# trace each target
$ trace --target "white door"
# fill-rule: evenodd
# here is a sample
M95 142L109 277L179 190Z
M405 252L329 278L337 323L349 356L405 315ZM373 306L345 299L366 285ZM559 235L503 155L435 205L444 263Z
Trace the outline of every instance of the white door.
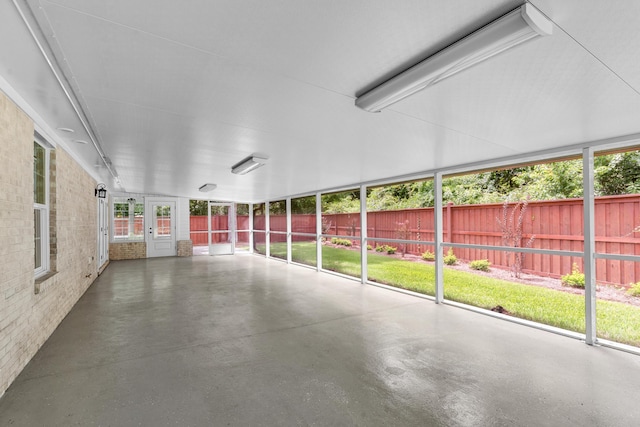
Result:
M102 267L108 260L109 238L109 225L108 204L107 199L102 198L98 198L98 268Z
M147 229L146 237L147 249L147 257L155 257L174 256L177 254L176 243L176 221L175 219L176 205L175 201L147 201L145 208L146 225Z
M218 203L210 202L208 208L208 233L209 255L226 255L234 253L235 227L235 220L234 205L227 203Z

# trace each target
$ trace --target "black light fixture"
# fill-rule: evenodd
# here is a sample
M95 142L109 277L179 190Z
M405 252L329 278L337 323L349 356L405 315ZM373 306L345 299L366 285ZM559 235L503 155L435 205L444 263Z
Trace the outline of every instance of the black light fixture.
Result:
M99 198L106 198L106 192L107 194L106 185L102 183L101 183L97 185L95 189L94 196L98 197Z

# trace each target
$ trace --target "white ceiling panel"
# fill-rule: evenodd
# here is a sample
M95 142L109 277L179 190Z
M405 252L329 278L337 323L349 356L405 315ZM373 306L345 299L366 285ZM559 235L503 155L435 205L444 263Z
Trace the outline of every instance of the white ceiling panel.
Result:
M394 111L434 123L438 123L448 128L524 152L549 148L564 144L586 142L606 138L613 134L632 134L640 131L640 95L628 87L628 85L562 31L557 31L553 36L537 39L476 66L452 78L443 81L391 107Z
M551 0L533 0L532 3L546 11L562 29L568 33L596 59L600 61L614 73L631 86L635 91L640 93L640 59L638 55L640 51L640 2L636 0L618 0L614 2L574 0L555 1Z
M178 2L152 0L93 2L82 0L15 0L55 69L60 69L64 82L128 192L202 197L197 188L210 181L219 187L207 196L222 200L259 201L456 166L640 132L640 72L635 58L640 47L638 2L625 0L613 3L533 1L557 26L555 35L527 43L440 83L375 115L355 108L354 97L521 4L510 0L413 0L393 3L385 0L333 1L289 0L274 3L257 0L231 1L194 0ZM82 125L15 7L7 2L0 6L0 36L13 42L0 45L0 73L53 128L63 126L81 130ZM240 177L229 173L232 164L255 152L270 157L269 165ZM70 145L87 164L95 164L100 158L91 146Z

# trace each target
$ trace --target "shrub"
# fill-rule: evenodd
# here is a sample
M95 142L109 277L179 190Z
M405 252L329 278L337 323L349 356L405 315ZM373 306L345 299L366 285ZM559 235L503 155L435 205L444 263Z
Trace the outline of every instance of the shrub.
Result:
M397 250L397 248L385 244L383 245L377 246L375 249L376 252L381 252L379 253L386 252L389 254L394 254Z
M561 280L562 286L567 286L579 288L585 288L585 276L582 272L581 274L577 264L578 263L573 263L572 272L569 274L562 276Z
M352 241L348 239L345 239L333 237L332 239L331 237L331 243L336 245L349 246L349 247L352 246Z
M489 268L491 264L488 260L489 259L481 259L479 260L475 260L470 263L470 268L476 270L488 272L490 268Z
M444 263L447 265L455 265L457 262L457 258L453 252L453 250L454 249L450 248L449 249L446 256L444 258Z
M367 250L372 250L372 246L368 244L367 246Z
M423 260L430 261L434 261L435 259L435 254L427 250L427 251L422 254L421 256Z
M640 297L640 282L638 282L634 284L631 284L631 286L627 292L627 294L631 296Z

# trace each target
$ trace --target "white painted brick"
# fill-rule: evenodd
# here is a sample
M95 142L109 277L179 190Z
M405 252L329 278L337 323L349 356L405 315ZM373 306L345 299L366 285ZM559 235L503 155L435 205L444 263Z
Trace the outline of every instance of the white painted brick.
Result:
M30 119L0 92L0 186L3 190L0 194L0 310L0 396L5 391L74 305L96 276L97 265L87 265L87 257L96 255L97 203L93 194L96 183L71 157L60 148L55 151L57 189L56 196L56 220L52 227L56 232L57 254L57 274L40 284L40 294L34 294L33 262L34 254L33 229L33 124ZM83 277L89 273L94 273L90 279Z

